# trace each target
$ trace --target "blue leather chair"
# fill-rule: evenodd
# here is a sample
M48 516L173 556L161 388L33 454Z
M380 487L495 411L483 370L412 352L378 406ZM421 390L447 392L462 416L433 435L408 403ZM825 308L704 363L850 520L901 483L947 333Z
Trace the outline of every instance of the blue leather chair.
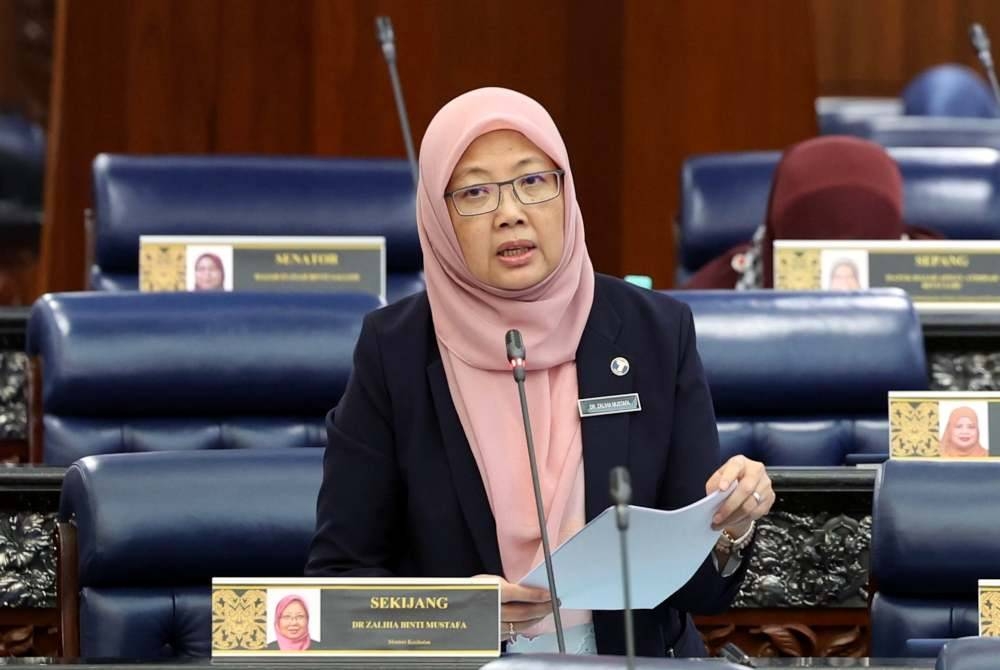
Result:
M91 268L91 287L98 290L126 290L138 287L138 252L140 235L256 235L311 236L366 235L385 236L387 247L387 298L391 301L423 289L422 261L415 221L415 192L408 164L402 160L213 156L137 156L101 154L95 159L93 167L94 208L92 226L93 264Z
M756 228L764 222L773 174L780 156L780 152L744 152L700 155L685 160L681 175L681 207L678 219L680 229L679 266L683 273L690 274L733 246L750 240ZM904 218L907 223L932 229L951 239L1000 239L1000 151L993 149L899 147L888 150L900 166L904 181Z
M211 644L210 584L213 577L301 577L314 527L316 498L322 477L322 449L291 449L230 452L171 452L103 455L84 458L70 466L64 479L59 510L59 593L63 655L75 657L148 659L166 656L209 656Z
M938 655L935 670L996 670L1000 656L1000 639L989 637L966 637L947 642L943 647Z
M39 367L33 364L29 441L33 461L66 466L79 458L95 454L151 451L325 446L324 416L338 401L351 371L353 350L364 314L380 305L375 296L350 294L229 294L94 292L45 295L35 303L28 321L27 350Z
M988 84L975 70L963 65L950 63L932 67L917 75L906 87L901 95L904 115L913 116L962 117L979 118L995 118L1000 116L1000 110Z
M888 455L887 393L891 390L926 390L927 374L921 325L910 301L900 289L886 290L847 294L769 291L679 291L671 294L692 307L699 348L715 407L724 459L739 453L773 466L831 466L884 460Z
M1000 462L968 462L921 460L891 460L883 465L875 484L871 554L872 579L876 589L871 604L872 656L887 657L912 655L922 648L932 657L940 646L926 643L978 634L977 580L1000 577L996 558L1000 550L1000 535L996 531L996 519L1000 512Z

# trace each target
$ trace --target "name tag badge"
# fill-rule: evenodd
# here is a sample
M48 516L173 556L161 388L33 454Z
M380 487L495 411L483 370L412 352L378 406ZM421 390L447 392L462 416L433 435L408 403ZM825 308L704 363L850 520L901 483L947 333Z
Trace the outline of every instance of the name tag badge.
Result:
M578 404L580 418L612 414L616 414L641 411L641 405L638 393L628 393L630 394L613 395L579 399Z

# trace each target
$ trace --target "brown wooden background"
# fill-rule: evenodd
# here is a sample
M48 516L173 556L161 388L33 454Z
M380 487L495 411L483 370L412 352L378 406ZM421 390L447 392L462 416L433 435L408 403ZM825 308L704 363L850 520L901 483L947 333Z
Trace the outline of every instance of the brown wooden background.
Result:
M591 253L599 270L616 274L634 272L654 275L657 286L669 286L675 253L671 222L677 207L678 172L683 157L697 152L781 147L814 134L813 99L818 94L893 95L921 68L951 59L974 63L966 35L968 21L981 20L1000 40L1000 0L554 0L514 9L508 2L471 4L456 0L56 0L45 229L38 291L82 288L84 265L82 210L90 204L90 163L97 152L182 153L207 152L398 156L404 155L386 71L374 34L373 18L384 12L394 19L404 89L417 142L435 110L456 94L481 85L504 85L522 90L547 106L564 132L577 177ZM33 7L46 0L15 0ZM0 95L6 81L0 67Z
M782 145L813 133L811 103L815 92L808 6L783 0L657 1L558 0L522 6L452 0L135 0L59 0L58 6L46 206L48 218L43 247L42 284L46 291L81 287L83 268L82 209L89 204L89 165L97 152L218 152L401 156L403 150L385 66L374 35L374 16L386 12L395 24L401 75L417 140L435 111L455 94L484 84L519 88L547 106L565 133L579 184L591 251L598 269L619 274L630 271L654 274L662 286L670 279L673 254L670 229L681 157L690 151Z
M822 95L849 95L894 96L899 94L907 81L924 69L945 62L961 62L980 70L967 34L971 22L982 23L994 42L994 60L1000 53L1000 0L811 0L817 36L816 50L819 90Z

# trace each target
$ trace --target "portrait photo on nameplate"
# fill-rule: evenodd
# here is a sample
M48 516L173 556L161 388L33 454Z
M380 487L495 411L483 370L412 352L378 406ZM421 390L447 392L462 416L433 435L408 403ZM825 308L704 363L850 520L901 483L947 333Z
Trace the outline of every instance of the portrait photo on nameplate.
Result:
M845 291L895 287L905 290L918 309L927 311L982 308L1000 310L1000 242L993 241L923 240L776 240L774 244L774 288L782 290L814 290Z
M481 578L460 579L332 578L213 578L212 595L212 658L223 659L284 656L393 657L497 657L500 651L500 587L497 579Z
M354 292L374 294L384 300L386 288L386 258L385 237L376 236L310 237L224 236L144 236L140 237L139 262L139 290L147 292L214 291L298 292Z
M889 392L890 458L949 459L980 459L1000 457L1000 392Z

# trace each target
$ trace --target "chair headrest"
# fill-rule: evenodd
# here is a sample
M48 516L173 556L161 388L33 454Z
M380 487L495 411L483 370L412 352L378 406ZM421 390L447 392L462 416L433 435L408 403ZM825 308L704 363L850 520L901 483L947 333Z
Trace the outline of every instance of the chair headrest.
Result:
M1000 514L1000 462L973 462L905 460L890 460L883 465L876 480L873 507L872 553L872 574L880 592L910 596L964 596L974 599L977 591L977 579L1000 578L996 557L1000 551L1000 536L995 529L995 520Z
M395 159L346 159L222 156L140 156L100 154L93 163L95 218L95 262L103 271L137 273L139 235L262 235L309 236L362 235L386 237L388 272L417 272L422 265L415 215L415 192L408 163Z
M61 492L59 519L76 523L77 530L80 586L115 586L167 584L193 584L224 576L302 576L315 521L315 506L323 470L323 451L316 449L169 452L88 456L68 467Z
M935 670L994 670L997 666L997 660L1000 656L1000 639L993 637L965 637L949 641L945 644L938 655Z
M905 293L897 288L855 293L761 291L678 291L670 294L691 307L694 317L698 346L718 415L745 416L764 413L779 416L809 415L880 414L887 412L887 393L891 390L927 389L927 376L922 331L918 317Z
M42 358L44 412L79 416L252 415L321 416L337 402L350 375L354 347L365 314L379 306L378 297L354 294L174 293L80 293L46 294L35 303L28 321L27 351Z
M901 96L904 107L904 114L918 116L993 118L999 115L996 101L986 81L972 69L960 64L948 63L932 67L915 76L904 90Z

